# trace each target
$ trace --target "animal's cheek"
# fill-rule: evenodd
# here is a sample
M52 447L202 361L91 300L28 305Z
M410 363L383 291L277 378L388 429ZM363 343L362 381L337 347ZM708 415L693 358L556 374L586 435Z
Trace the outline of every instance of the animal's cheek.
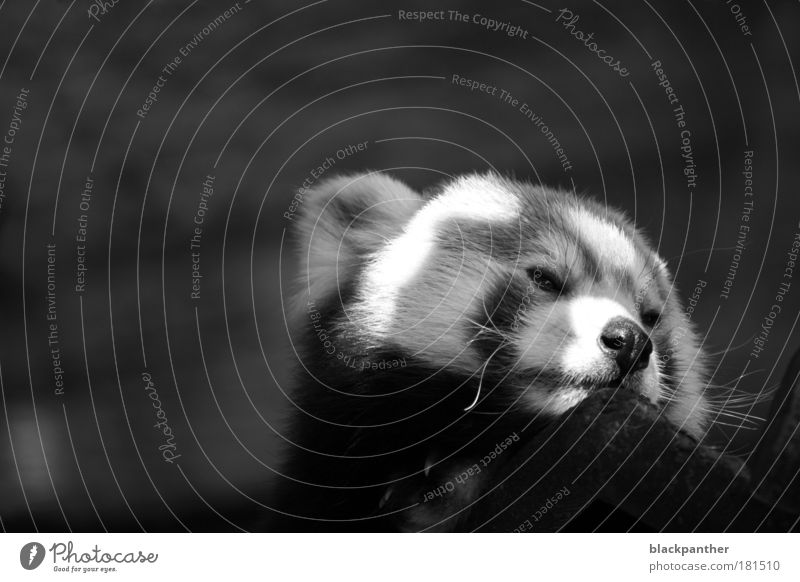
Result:
M560 302L533 306L520 316L515 329L512 334L514 347L521 369L544 370L559 367L564 350L574 341L574 334L569 323L566 305Z
M658 403L662 396L660 373L658 368L658 364L654 363L658 361L658 354L654 353L653 364L650 365L641 372L641 376L638 383L638 391L642 396L654 404Z

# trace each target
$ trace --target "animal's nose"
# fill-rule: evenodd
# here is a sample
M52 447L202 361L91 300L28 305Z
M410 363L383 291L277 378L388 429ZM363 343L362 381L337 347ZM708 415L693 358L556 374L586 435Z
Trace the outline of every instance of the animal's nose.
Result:
M603 350L614 358L620 369L621 374L624 374L646 368L653 349L652 342L644 331L632 320L621 317L617 317L608 322L602 331L598 341Z

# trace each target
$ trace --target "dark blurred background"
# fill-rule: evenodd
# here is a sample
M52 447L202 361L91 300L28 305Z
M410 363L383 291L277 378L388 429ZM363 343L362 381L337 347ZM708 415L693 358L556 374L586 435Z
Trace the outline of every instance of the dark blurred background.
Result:
M455 173L489 168L584 192L627 210L668 260L684 297L705 282L692 317L714 359L714 382L757 394L777 384L792 352L800 345L797 330L800 278L783 277L800 223L800 93L796 71L800 6L792 1L571 2L413 2L220 2L190 1L112 2L7 0L0 4L0 282L2 411L0 418L0 519L5 530L245 530L264 508L283 438L294 354L288 341L283 305L292 295L293 256L287 237L293 192L329 157L336 161L324 173L368 169L389 170L421 190ZM719 445L746 455L759 432L719 424L712 436ZM581 30L627 71L621 76L571 33ZM444 10L444 20L404 20L398 11ZM498 88L493 95L453 83L453 74ZM519 27L514 36L482 26L480 16ZM746 152L752 152L752 197L745 192ZM757 358L752 354L766 316L769 333ZM549 134L525 115L523 103L547 125ZM682 129L673 110L680 105L685 115ZM662 69L677 101L670 104ZM335 154L362 141L364 150ZM764 417L768 405L760 404L751 413ZM467 15L467 22L450 18L451 10ZM519 102L503 101L502 90Z

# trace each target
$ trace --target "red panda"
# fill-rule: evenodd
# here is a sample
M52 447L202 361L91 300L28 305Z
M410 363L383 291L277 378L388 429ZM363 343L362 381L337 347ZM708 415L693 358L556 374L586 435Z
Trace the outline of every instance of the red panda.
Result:
M287 433L286 459L272 505L277 517L271 529L385 531L458 530L468 517L469 506L491 479L492 467L479 464L487 449L504 451L578 404L595 390L608 387L633 391L656 405L675 427L701 438L707 425L704 358L699 342L683 310L668 267L624 214L570 193L487 173L454 178L423 196L389 175L376 172L332 178L304 194L295 229L300 280L293 318L293 338L299 357L291 430Z

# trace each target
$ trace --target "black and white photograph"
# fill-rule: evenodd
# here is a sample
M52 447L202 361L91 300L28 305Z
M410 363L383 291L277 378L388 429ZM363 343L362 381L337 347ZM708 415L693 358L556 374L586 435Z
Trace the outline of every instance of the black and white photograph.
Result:
M499 1L398 1L0 0L0 536L6 580L40 573L166 579L179 574L168 557L196 555L182 575L216 569L239 544L288 544L309 569L329 544L367 543L360 552L414 565L414 548L442 544L437 557L420 571L456 576L449 564L481 550L497 556L512 547L561 547L558 563L595 542L629 548L612 561L558 566L620 579L687 575L686 570L778 580L800 572L790 548L800 527L800 9L797 0ZM166 539L219 544L220 552L168 548ZM338 562L327 570L334 579L375 579ZM294 579L302 570L267 569ZM627 559L633 575L611 568ZM258 559L281 561L277 548Z

